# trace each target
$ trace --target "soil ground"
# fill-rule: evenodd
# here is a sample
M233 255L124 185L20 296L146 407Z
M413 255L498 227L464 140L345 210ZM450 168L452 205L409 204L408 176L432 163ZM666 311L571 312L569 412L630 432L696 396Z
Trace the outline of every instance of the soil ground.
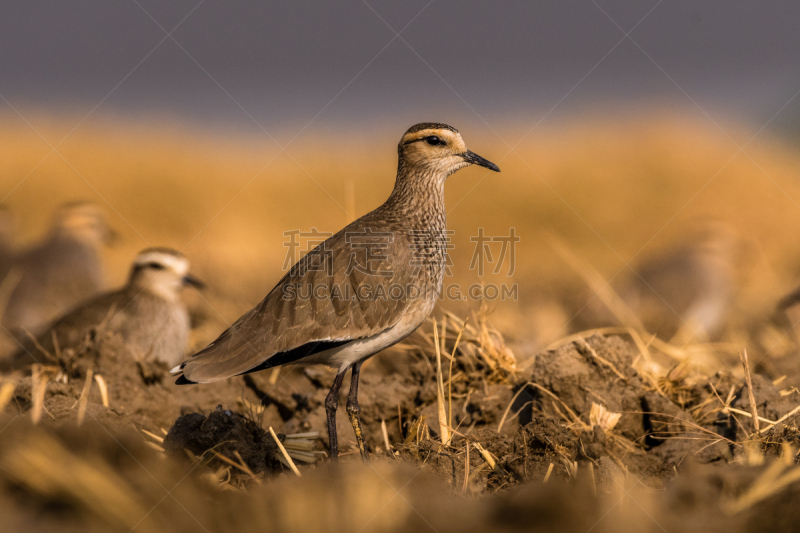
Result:
M593 335L564 339L563 344L507 371L479 353L509 354L505 346L484 344L466 334L451 366L447 356L443 365L446 410L451 411L453 434L447 446L441 443L437 398L436 358L427 336L418 333L410 343L376 357L363 367L361 388L362 421L372 462L362 465L346 417L340 412L338 427L342 457L338 466L327 461L324 400L334 372L318 367L287 367L275 376L266 371L207 386L175 386L162 366L137 362L115 338L99 338L83 356L70 360L59 377L43 366L32 375L9 375L5 381L16 385L3 414L0 462L3 517L9 531L56 528L68 531L144 530L161 531L228 530L246 526L278 531L411 530L428 527L437 530L615 531L622 527L646 531L744 531L764 528L790 529L799 518L793 504L800 433L795 424L797 392L758 373L751 376L762 432L754 432L746 380L732 372L706 377L676 366L660 377L646 369L640 348L626 335ZM272 427L289 450L306 450L297 461L302 478L293 475L269 431ZM108 408L94 377L85 393L88 369L107 384ZM453 334L445 340L445 353L453 353ZM47 379L40 408L34 397Z
M772 322L776 302L797 287L800 259L792 229L800 223L797 142L763 132L738 158L727 134L692 113L636 111L628 117L586 118L536 129L508 124L529 134L491 179L468 169L447 182L448 228L454 229L450 286L465 289L476 282L519 285L519 299L497 302L490 318L503 336L474 320L450 362L461 320L448 316L442 361L444 418L453 438L442 444L436 359L431 324L364 365L359 397L371 463L362 465L345 412L337 417L341 459L337 466L328 462L324 400L334 374L325 368L288 367L201 386L176 386L163 367L138 361L116 338L97 338L79 358L63 352L48 369L0 375L0 527L3 531L517 531L790 531L797 528L800 433L795 410L800 403L800 343L791 326L800 322L797 308ZM183 250L208 290L184 294L197 322L191 349L202 348L268 292L287 267L287 231L334 231L383 202L393 186L395 134L308 132L286 158L264 152L264 139L195 129L145 117L135 124L121 117L38 116L36 129L49 139L71 134L56 158L28 124L9 114L1 128L0 189L18 223L15 243L20 249L41 239L57 204L82 197L106 206L121 243L104 252L108 289L123 284L135 253L154 244ZM598 319L592 307L601 287L673 248L707 219L725 223L744 243L728 266L738 289L716 343L668 345L677 314L669 309L655 318L663 340L614 329L578 331L631 321ZM494 263L480 280L470 267L479 227L492 236L521 235L513 271ZM469 141L488 157L508 150L490 131L477 127ZM444 310L471 314L478 303L448 300L435 313L440 327ZM753 405L737 351L746 345L750 354ZM269 428L294 458L302 477L291 472ZM574 258L552 244L560 238Z

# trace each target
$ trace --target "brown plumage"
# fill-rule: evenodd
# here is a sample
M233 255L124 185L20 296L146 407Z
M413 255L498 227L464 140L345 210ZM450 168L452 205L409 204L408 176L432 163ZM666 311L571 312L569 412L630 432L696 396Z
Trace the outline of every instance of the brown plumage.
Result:
M618 291L627 304L639 317L648 330L679 345L698 339L705 340L717 338L724 328L739 288L743 254L746 250L741 239L726 225L714 222L705 222L690 229L680 244L636 266L635 273L630 275L619 284Z
M49 364L48 359L60 351L73 350L75 358L93 335L108 333L120 335L132 354L142 360L157 360L172 366L184 358L188 349L189 315L179 295L185 284L201 286L200 282L188 273L188 261L181 253L165 248L155 248L142 251L134 261L128 283L119 290L103 294L87 301L68 312L45 329L35 343L29 341L1 366L8 368L17 368L34 363Z
M43 242L17 256L12 264L20 277L9 298L3 317L3 327L14 335L24 339L27 332L37 335L52 321L77 304L95 295L102 289L103 274L99 248L111 240L114 233L107 223L103 213L95 204L79 202L62 205L56 213L50 233Z
M293 267L259 305L244 315L206 348L172 371L180 375L178 383L205 383L284 364L327 364L340 370L327 401L332 458L337 454L334 418L339 386L347 369L352 367L351 396L348 407L363 457L367 456L358 426L356 397L358 371L363 360L411 334L432 311L441 290L446 253L444 187L447 176L473 163L499 172L495 165L467 150L459 133L450 126L434 123L423 123L410 128L400 141L396 184L388 200L378 208L350 224L310 252Z

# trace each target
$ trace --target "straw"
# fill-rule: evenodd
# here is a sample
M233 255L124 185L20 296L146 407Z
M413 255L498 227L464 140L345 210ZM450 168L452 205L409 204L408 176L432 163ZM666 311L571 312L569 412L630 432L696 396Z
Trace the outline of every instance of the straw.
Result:
M381 419L381 429L383 438L387 453L390 453L391 447L389 440L387 427L384 419Z
M496 463L489 453L482 447L480 443L475 443L474 445L479 451L481 455L487 463L492 470L496 469Z
M436 364L437 396L438 414L440 434L442 443L446 445L450 443L450 434L447 422L447 412L445 408L444 389L441 361L441 352L436 321L434 317L433 322L434 342L436 353Z
M462 493L467 491L468 486L470 461L469 460L469 441L465 445L465 468L464 481L462 489Z
M10 382L5 382L0 389L0 412L2 412L5 407L10 401L13 396L13 393L16 387L14 383Z
M738 353L744 369L751 411L752 411L752 417L754 429L758 433L760 428L759 419L757 412L757 406L753 390L751 377L748 358L746 349Z
M48 381L48 377L41 372L41 365L33 365L32 376L32 388L33 406L31 410L31 418L34 425L38 424L41 419L44 406L44 398Z
M96 381L101 394L102 403L104 407L109 408L109 403L108 390L107 385L104 379L99 373L94 376L95 381Z
M78 407L77 424L79 426L81 426L84 420L85 415L88 401L89 391L91 387L93 373L93 369L89 369L86 376L84 386L78 401L79 409Z
M552 473L554 468L554 464L550 463L548 467L547 471L543 480L543 483L547 483Z
M448 426L452 428L453 427L452 414L452 390L453 374L452 376L453 363L458 346L465 328L469 319L468 317L464 322L458 335L455 342L449 364L448 385Z
M302 477L300 473L292 459L289 455L281 442L278 438L271 425L268 430L277 444L284 458L292 470L298 477Z

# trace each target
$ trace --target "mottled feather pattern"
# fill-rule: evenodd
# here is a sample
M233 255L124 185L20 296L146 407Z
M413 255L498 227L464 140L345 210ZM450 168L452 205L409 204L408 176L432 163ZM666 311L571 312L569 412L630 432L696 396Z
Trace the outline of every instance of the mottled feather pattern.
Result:
M428 303L417 299L397 298L359 298L358 294L375 294L394 285L405 287L411 279L421 291L428 291L428 299L437 298L442 279L445 249L438 238L431 238L429 244L425 244L424 265L417 267L415 248L420 246L420 235L434 235L443 231L445 219L441 216L408 217L394 211L393 205L386 205L349 225L304 256L283 278L258 306L243 316L208 347L185 364L184 371L189 379L203 380L208 375L238 375L264 363L270 356L291 350L313 341L335 341L359 339L375 335L396 324L404 314ZM343 295L352 295L353 299L307 297L309 288L326 287L329 295L335 285ZM387 233L391 235L392 242L381 258L374 257L375 249L387 244ZM368 235L368 231L382 236L360 237L357 244L352 242L352 236ZM295 287L294 298L287 300L288 287ZM421 268L426 272L426 276L413 276L414 270ZM354 268L353 264L367 266L366 271Z
M176 364L185 355L190 327L188 313L182 305L175 305L145 291L127 287L122 290L102 295L82 304L70 311L46 329L36 341L48 353L55 356L57 349L62 352L68 349L79 350L85 347L87 340L96 335L118 334L123 338L132 355L142 359L158 359L169 365ZM44 354L29 340L11 359L11 366L18 367L35 362L47 363Z
M343 370L397 342L415 330L433 310L441 290L446 264L447 241L444 185L448 176L459 169L476 162L496 171L496 166L468 151L456 129L442 123L420 123L407 130L398 146L398 172L393 192L384 204L346 227L310 252L289 271L259 305L245 314L215 341L173 371L182 375L181 382L213 382L272 365L271 360L289 363L327 364ZM313 352L304 358L301 353L306 347Z

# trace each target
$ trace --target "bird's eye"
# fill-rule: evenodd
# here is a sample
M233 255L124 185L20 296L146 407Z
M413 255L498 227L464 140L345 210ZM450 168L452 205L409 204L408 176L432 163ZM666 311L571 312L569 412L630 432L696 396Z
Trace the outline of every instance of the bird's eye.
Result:
M159 263L153 262L151 262L146 265L147 268L150 268L156 270L162 270L166 267L165 266Z
M428 144L434 146L446 144L443 140L436 136L429 136L425 138L425 140Z

